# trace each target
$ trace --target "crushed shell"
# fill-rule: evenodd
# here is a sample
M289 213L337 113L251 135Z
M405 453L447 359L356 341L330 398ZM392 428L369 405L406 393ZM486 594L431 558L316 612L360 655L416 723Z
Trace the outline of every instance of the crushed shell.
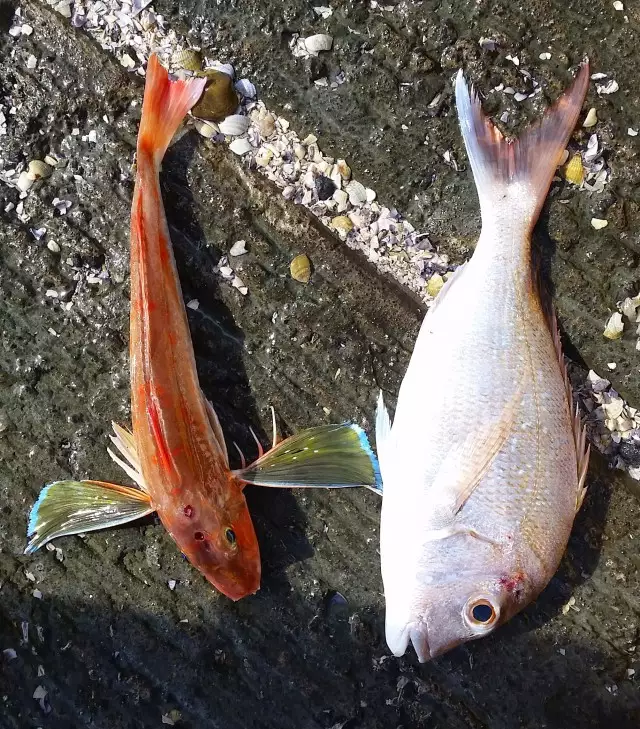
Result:
M434 274L429 280L427 284L427 292L431 297L436 297L444 285L445 282L443 277L439 274Z
M574 154L566 166L564 176L567 181L575 185L580 186L584 180L584 168L581 155L579 154Z
M311 267L309 258L304 254L300 254L293 259L290 264L290 272L293 279L305 284L309 282L311 273Z
M215 123L209 122L199 119L194 119L194 125L198 133L204 137L208 139L212 138L219 132L219 128Z
M331 221L331 226L335 229L340 233L345 235L349 233L353 228L353 224L349 217L345 216L335 216Z
M611 340L616 340L622 338L624 326L621 313L616 311L610 318L607 323L603 333L603 336Z
M304 44L309 54L317 56L319 52L331 50L333 42L333 37L326 34L315 34L304 39Z
M47 164L41 160L33 160L29 163L27 173L32 180L36 180L48 177L52 174L52 168Z
M201 52L193 49L185 49L174 52L171 58L171 65L175 68L194 72L202 70L203 62L203 56Z
M588 128L592 127L596 125L598 120L597 113L595 108L591 108L588 113L583 123L583 127Z
M250 121L248 117L240 114L232 114L219 123L219 130L227 136L240 136L246 133L249 127Z

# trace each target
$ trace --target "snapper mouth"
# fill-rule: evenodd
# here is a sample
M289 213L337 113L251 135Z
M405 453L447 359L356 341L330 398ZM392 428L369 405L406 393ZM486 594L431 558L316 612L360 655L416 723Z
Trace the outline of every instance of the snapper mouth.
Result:
M422 621L408 626L409 635L420 663L425 663L432 657L429 645L427 627Z
M404 655L410 642L412 643L420 663L424 663L431 659L432 657L429 645L427 625L422 621L410 622L400 631L394 635L392 631L387 628L387 644L392 653L397 657Z

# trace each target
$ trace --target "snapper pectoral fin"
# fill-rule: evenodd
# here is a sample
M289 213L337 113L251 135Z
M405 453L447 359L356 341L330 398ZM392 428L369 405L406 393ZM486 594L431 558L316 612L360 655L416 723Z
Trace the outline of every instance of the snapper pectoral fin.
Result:
M270 487L308 487L333 488L365 486L376 490L380 487L380 475L378 462L361 427L351 423L324 425L306 429L280 442L247 467L234 471L235 476L247 483Z
M497 455L501 450L513 431L522 398L524 384L521 380L510 399L498 415L474 426L465 439L454 445L447 453L431 486L435 501L453 518L458 514L488 471Z
M155 511L148 495L142 490L99 481L72 481L68 480L51 483L43 488L30 513L27 536L29 541L24 554L32 554L52 539L120 525L141 518Z

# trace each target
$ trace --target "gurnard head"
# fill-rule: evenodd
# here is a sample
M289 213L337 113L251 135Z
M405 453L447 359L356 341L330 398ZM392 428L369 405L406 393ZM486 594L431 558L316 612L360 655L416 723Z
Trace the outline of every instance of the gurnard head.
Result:
M487 636L530 602L538 591L522 570L490 571L483 576L481 572L463 568L456 571L437 570L437 574L421 575L420 583L416 584L412 594L395 589L386 591L386 637L389 648L397 656L403 655L411 641L420 662L425 662L440 655L465 642Z
M158 511L162 521L187 559L197 568L216 589L234 601L256 592L260 587L261 566L258 542L242 489L242 484L229 472L226 476L230 482L226 488L215 490L221 496L192 494L183 498L180 502Z

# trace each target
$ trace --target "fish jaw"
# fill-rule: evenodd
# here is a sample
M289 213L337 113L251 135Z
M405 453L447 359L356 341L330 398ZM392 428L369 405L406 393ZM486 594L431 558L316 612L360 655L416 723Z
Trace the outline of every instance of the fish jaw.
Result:
M432 658L429 642L428 629L425 623L419 620L409 623L400 630L395 630L388 622L386 628L386 638L388 646L391 651L396 657L404 656L410 641L413 645L417 656L420 663L424 663Z

